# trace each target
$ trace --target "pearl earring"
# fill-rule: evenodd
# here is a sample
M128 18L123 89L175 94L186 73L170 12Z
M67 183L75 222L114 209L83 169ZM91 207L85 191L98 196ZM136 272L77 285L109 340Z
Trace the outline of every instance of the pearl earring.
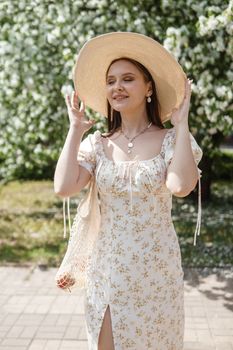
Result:
M147 98L147 102L150 103L151 101L151 97L149 95Z

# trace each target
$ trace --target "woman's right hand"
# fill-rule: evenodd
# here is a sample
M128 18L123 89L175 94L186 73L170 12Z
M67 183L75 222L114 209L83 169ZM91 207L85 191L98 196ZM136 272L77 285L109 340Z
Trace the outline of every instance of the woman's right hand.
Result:
M95 120L88 120L85 116L85 106L84 102L80 100L81 101L80 108L79 106L79 102L77 93L74 91L72 91L72 95L71 97L67 94L65 98L66 103L71 127L73 126L80 129L80 130L84 132L88 131L95 123Z

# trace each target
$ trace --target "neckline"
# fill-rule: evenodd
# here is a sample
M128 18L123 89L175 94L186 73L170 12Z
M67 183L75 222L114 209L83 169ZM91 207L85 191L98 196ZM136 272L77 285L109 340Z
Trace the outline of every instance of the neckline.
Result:
M156 155L153 157L149 159L139 160L138 159L134 160L125 160L127 161L121 160L116 161L112 159L110 159L108 158L105 152L101 134L99 130L98 130L100 141L100 145L102 153L102 154L107 161L114 164L123 164L138 163L142 163L154 161L156 159L160 157L162 157L163 147L168 134L175 128L169 128L166 133L163 139L161 146L160 152Z

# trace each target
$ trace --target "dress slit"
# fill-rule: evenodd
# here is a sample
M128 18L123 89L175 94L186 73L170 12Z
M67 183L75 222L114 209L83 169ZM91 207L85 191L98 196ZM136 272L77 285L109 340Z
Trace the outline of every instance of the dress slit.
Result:
M99 339L103 324L107 309L109 308L109 312L110 318L111 328L113 343L114 350L115 350L114 338L113 333L112 322L112 318L111 313L110 306L111 305L107 304L104 310L104 313L102 318L101 321L100 329L99 329L97 341L97 350L98 350L99 344Z

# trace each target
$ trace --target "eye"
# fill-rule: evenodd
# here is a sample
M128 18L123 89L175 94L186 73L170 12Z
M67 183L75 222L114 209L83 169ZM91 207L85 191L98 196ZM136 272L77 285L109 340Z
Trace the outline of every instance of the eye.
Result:
M129 77L127 77L123 79L125 80L123 81L133 81L133 78ZM107 80L107 85L110 85L115 82L113 80L109 80L108 82Z

